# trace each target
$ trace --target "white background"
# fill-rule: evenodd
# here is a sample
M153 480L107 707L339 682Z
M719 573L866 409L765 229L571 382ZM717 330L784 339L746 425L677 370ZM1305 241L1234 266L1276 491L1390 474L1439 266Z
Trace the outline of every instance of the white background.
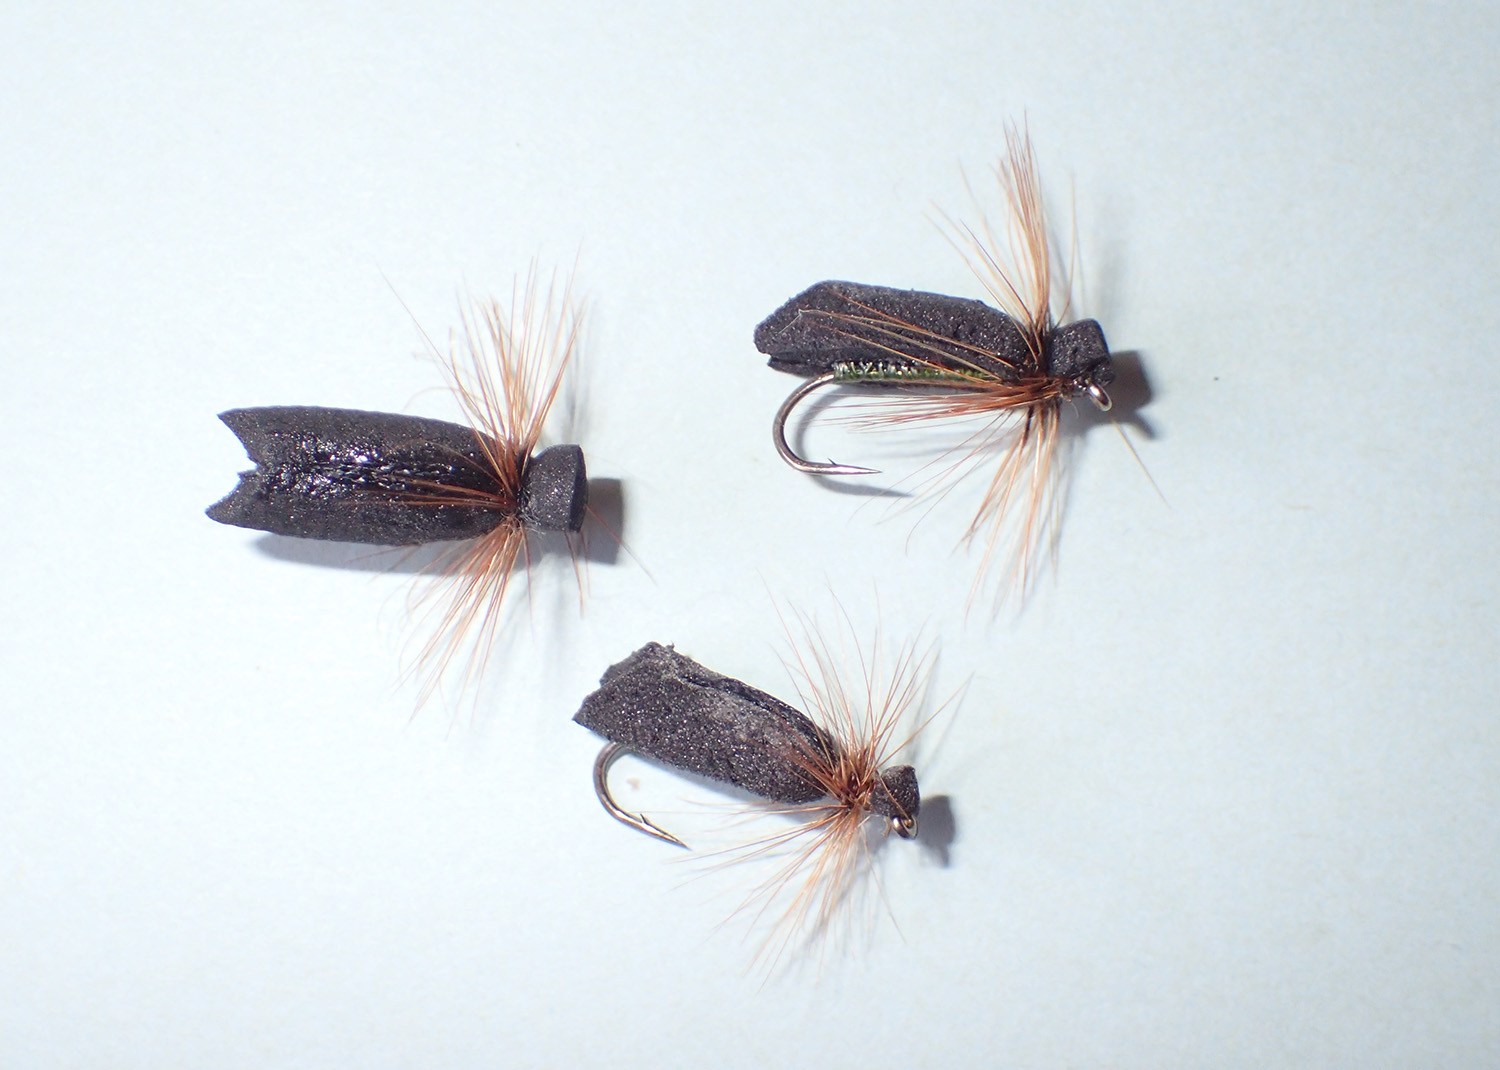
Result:
M1494 7L1374 5L1310 14L1308 5L897 4L863 3L380 5L14 5L0 17L0 457L5 506L0 522L0 1062L7 1066L1458 1066L1500 1060L1500 728L1496 699L1497 89ZM1082 438L1058 565L1020 615L964 612L974 561L955 546L971 497L921 523L786 470L766 441L770 413L796 380L768 371L749 340L754 323L803 286L827 277L980 296L978 285L926 217L967 206L960 168L978 177L1025 114L1059 220L1077 213L1084 301L1117 350L1138 352L1154 391L1135 438L1166 505L1107 425ZM456 416L406 312L439 335L455 320L459 292L503 292L532 259L571 265L591 300L584 443L592 475L623 481L630 558L591 564L586 614L570 607L566 557L543 561L530 619L494 661L476 709L442 703L413 716L414 688L398 684L410 576L339 546L302 551L204 518L246 460L214 413L233 406L299 402ZM784 695L778 604L826 613L836 595L859 624L941 641L934 693L969 687L918 759L924 792L952 800L950 849L891 842L880 857L888 905L863 946L766 980L748 968L756 934L718 925L738 901L734 874L689 881L674 852L608 820L588 786L597 740L568 720L605 667L651 638ZM875 440L821 424L808 449L859 462ZM671 773L622 763L619 781L674 798Z

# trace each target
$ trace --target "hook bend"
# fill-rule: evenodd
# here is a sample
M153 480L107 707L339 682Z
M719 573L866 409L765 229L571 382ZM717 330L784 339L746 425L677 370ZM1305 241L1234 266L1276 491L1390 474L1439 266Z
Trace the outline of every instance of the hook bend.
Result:
M796 454L786 442L785 427L791 413L798 403L815 391L835 382L838 377L836 373L830 372L805 381L787 397L778 410L773 421L772 436L777 452L786 464L799 471L819 475L861 475L876 474L879 470L856 466L808 461Z
M608 772L615 760L623 754L628 753L630 749L619 743L610 742L603 747L595 761L593 777L596 793L604 809L617 820L628 826L653 837L686 849L687 845L676 837L657 826L643 815L633 814L623 809L613 800L608 787Z

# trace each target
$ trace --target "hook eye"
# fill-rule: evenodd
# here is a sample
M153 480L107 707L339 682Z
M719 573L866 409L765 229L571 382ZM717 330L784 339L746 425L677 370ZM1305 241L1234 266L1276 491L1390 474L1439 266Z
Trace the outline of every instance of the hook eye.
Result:
M1091 382L1084 388L1100 411L1108 412L1112 407L1112 401L1109 395L1101 385Z
M905 817L894 817L890 819L891 830L904 839L913 839L917 834L917 823L915 818Z

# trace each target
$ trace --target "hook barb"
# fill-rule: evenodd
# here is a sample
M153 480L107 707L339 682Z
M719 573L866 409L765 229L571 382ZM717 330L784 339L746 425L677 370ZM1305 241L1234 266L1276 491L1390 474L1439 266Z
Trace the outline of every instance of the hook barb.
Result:
M808 461L796 454L787 443L785 435L785 426L795 406L811 393L838 380L837 373L830 372L807 380L791 393L779 408L773 420L772 436L777 452L786 464L799 471L822 476L843 475L864 475L877 474L879 470L856 466Z
M657 826L643 815L633 814L623 809L613 800L608 787L608 772L615 760L625 753L630 753L629 748L611 741L602 748L594 764L594 784L597 795L606 812L622 823L648 835L686 849L687 845L679 839Z

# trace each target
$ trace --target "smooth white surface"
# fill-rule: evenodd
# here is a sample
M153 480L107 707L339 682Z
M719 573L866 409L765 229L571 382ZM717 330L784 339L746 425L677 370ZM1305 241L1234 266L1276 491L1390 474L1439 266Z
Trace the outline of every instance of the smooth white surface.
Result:
M1306 11L1307 6L864 3L675 4L320 5L13 7L0 17L0 467L4 480L0 749L0 1062L7 1066L1460 1066L1500 1061L1500 731L1496 698L1498 252L1496 23L1489 5ZM793 380L767 371L749 341L753 324L800 287L828 276L978 296L978 287L923 214L966 207L960 165L977 175L1026 113L1054 207L1075 192L1086 300L1117 350L1139 351L1155 390L1140 449L1169 509L1107 426L1083 441L1057 570L1019 618L964 614L972 561L952 549L967 502L912 525L785 470L767 443L767 420ZM632 562L593 566L587 615L568 612L565 563L544 567L534 620L492 670L479 711L412 710L413 690L396 686L407 576L283 560L202 516L245 460L213 413L237 405L311 403L454 415L393 288L430 331L453 323L456 292L503 290L532 257L569 264L581 248L579 284L592 295L585 444L592 474L624 481ZM733 881L684 883L672 853L607 820L588 789L595 740L568 720L603 668L649 638L673 642L711 667L784 694L774 597L825 610L831 588L858 618L940 637L939 692L973 679L921 782L951 799L958 828L947 867L916 845L890 844L882 873L892 912L860 954L762 984L736 931L714 929L734 903ZM856 462L870 440L820 425L810 445Z

